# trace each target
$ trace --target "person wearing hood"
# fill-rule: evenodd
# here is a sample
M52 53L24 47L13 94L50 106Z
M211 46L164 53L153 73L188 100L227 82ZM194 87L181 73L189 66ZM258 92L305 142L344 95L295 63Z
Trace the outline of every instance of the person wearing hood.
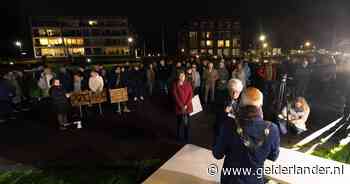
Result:
M264 179L263 172L257 172L263 169L265 160L268 159L274 161L278 158L280 142L279 131L276 125L270 122L263 120L263 114L262 110L263 100L263 95L257 88L249 87L242 94L240 102L240 107L238 110L236 119L228 119L223 124L221 128L220 133L214 146L212 151L213 155L216 159L224 159L223 169L238 169L245 168L251 170L252 175L228 175L221 171L221 184L264 184Z

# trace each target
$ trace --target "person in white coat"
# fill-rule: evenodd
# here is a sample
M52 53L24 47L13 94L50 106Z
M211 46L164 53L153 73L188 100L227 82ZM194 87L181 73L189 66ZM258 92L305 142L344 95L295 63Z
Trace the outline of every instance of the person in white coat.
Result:
M95 71L91 71L89 81L89 89L93 92L98 93L103 91L104 83L104 81L102 77Z

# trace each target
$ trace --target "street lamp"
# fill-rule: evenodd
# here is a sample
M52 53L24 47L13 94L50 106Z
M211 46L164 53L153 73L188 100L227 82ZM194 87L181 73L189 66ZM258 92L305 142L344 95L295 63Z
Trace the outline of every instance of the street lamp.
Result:
M14 45L15 43L15 46L19 47L19 49L22 49L22 43L19 41L15 41Z
M306 42L305 43L305 47L310 47L311 45L312 44L308 41Z
M263 48L267 48L268 46L268 44L267 43L263 43Z
M260 35L259 39L262 43L263 42L266 40L266 37L263 33L262 35Z

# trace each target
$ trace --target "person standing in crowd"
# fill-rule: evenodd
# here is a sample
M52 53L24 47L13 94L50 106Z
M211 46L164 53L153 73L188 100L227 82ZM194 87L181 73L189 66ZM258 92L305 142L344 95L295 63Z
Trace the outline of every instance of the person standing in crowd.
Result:
M276 91L273 89L275 88L274 84L276 80L277 76L277 74L276 67L271 63L273 62L268 62L263 65L257 70L257 74L263 79L263 84L262 88L265 95L271 94L275 94L272 92Z
M222 123L228 118L233 118L233 120L236 116L236 113L238 109L239 98L241 93L243 89L243 85L241 81L238 79L230 79L227 84L226 90L224 91L224 95L220 96L221 97L216 98L217 103L216 104L216 120L214 126L214 141L215 143L216 139L220 132L220 128Z
M245 77L246 77L245 79L246 83L246 87L248 87L251 83L250 79L251 77L251 70L249 66L248 62L242 62L244 63L243 65L245 73Z
M201 84L201 78L200 74L197 70L197 66L196 64L192 64L192 71L194 78L194 83L193 88L194 88L193 90L195 95L198 95L199 93L200 88Z
M0 116L6 116L15 110L13 107L12 98L13 97L15 93L15 89L14 88L6 78L4 74L4 76L0 75ZM6 120L2 119L3 117L0 117L1 118L0 121L1 122L5 121Z
M112 73L108 82L109 89L115 89L127 87L127 79L125 75L125 68L123 72L121 68L122 67L116 67L114 71ZM127 102L122 102L118 104L118 108L117 111L120 115L122 111L125 113L131 112L130 111L127 106Z
M182 70L184 70L181 62L176 62L176 64L177 65L173 66L171 73L170 79L170 83L171 83L176 80L177 80L176 77L178 72Z
M62 88L67 92L71 92L73 89L72 82L73 84L72 78L70 74L65 67L62 67L59 69L58 78L60 81Z
M21 102L22 98L22 90L19 84L17 79L18 77L15 72L8 72L4 77L8 82L8 83L14 91L14 93L12 95L12 100L11 100L13 104L19 104Z
M263 120L262 110L263 100L263 94L256 88L249 87L242 94L240 102L240 107L238 111L237 116L234 120L230 119L223 123L221 128L219 137L218 137L213 149L213 156L217 159L225 158L222 171L229 168L238 169L245 168L250 169L253 173L257 173L258 170L263 169L265 160L268 159L273 161L277 159L279 155L280 140L278 128L275 124ZM223 172L221 174L221 184L264 184L264 178L263 173L254 175L228 175Z
M130 74L130 78L132 83L132 88L134 99L134 101L138 101L140 99L142 102L144 99L144 86L145 78L144 74L140 69L138 65L136 65L135 64L134 69Z
M204 71L203 78L205 85L205 94L204 98L205 104L208 104L208 101L209 91L211 95L211 102L214 102L215 100L215 89L216 81L217 81L219 77L218 72L215 68L214 70L214 65L212 62L208 64L208 69Z
M246 85L246 74L242 63L239 63L237 66L237 68L233 70L232 74L232 78L236 78L240 80L241 80L242 83L245 89Z
M167 65L166 65L164 60L161 60L157 70L158 71L156 76L159 82L160 93L162 94L162 93L167 95L168 93L168 85L169 73L169 69Z
M192 87L190 83L186 81L186 75L184 71L179 71L177 79L173 84L172 87L172 94L175 100L175 107L177 118L177 138L179 141L183 141L187 143L191 142L190 141L190 118L189 114L194 111L193 110L192 103L192 98L193 94L192 91Z
M86 87L84 87L83 76L82 77L79 73L75 73L73 76L73 92L80 92L86 89Z
M99 93L103 91L104 84L104 80L103 79L96 71L91 71L89 81L89 88L92 92L97 93Z
M188 68L187 68L185 72L187 73L185 73L186 75L186 80L191 84L192 88L193 89L194 89L195 75L194 77L193 71L191 67L190 67Z
M201 83L200 92L202 96L202 99L205 99L205 93L206 83L204 77L204 75L208 67L208 60L204 60L200 63L198 70L199 68L198 72L199 71L202 80ZM201 59L197 58L197 61L200 62L200 60Z
M221 92L226 89L227 85L227 82L229 78L230 77L228 72L225 66L225 63L224 62L220 62L218 72L218 78L219 76L217 83L217 88L219 92Z
M309 85L311 71L308 66L308 62L305 58L301 66L297 67L295 75L296 87L296 95L299 96L305 96L306 94L308 83Z
M50 82L55 76L56 75L52 72L51 68L47 67L45 67L43 72L41 74L40 78L38 82L38 85L42 92L42 97L47 97L49 96L49 92L50 86L51 88Z
M70 104L68 98L69 96L62 87L59 80L60 79L54 78L51 81L51 86L52 86L49 91L50 99L51 97L52 111L56 113L58 122L61 130L65 130L67 125L68 125L68 114L70 111Z
M149 64L149 65L146 71L146 76L148 91L150 96L154 95L153 94L153 90L155 86L156 77L156 73L154 69L153 64Z
M287 128L288 128L294 133L298 135L307 130L306 124L308 117L310 113L310 108L308 104L305 99L305 98L301 97L297 97L293 102L292 104L288 104L282 109L282 113L279 116L279 123L281 130L282 135L287 133Z

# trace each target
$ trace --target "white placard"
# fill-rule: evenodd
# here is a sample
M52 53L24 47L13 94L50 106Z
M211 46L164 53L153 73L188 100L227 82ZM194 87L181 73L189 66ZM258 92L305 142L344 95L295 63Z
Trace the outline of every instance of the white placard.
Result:
M193 112L189 114L191 115L189 116L192 116L202 111L203 111L203 110L200 100L199 95L197 95L193 97L192 100Z

